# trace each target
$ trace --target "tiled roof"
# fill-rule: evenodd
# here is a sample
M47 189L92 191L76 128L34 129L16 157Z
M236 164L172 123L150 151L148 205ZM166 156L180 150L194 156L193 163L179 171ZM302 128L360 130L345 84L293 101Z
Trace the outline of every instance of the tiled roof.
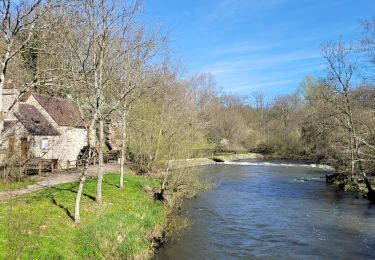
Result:
M3 132L7 131L9 129L13 126L19 121L15 120L5 120L3 126Z
M49 96L37 93L32 93L32 94L39 104L43 107L59 126L70 126L79 128L84 126L83 122L81 118L80 113L76 105L71 101L67 99Z
M18 103L18 111L14 114L17 118L27 130L30 134L35 135L50 136L59 135L58 131L56 130L38 110L35 106L23 103Z

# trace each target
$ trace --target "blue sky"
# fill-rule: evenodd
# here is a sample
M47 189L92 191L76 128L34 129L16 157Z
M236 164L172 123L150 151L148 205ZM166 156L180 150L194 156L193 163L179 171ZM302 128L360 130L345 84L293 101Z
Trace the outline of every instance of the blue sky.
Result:
M218 87L233 94L244 95L250 95L256 91L261 91L268 96L272 96L294 92L305 75L323 75L325 64L320 54L320 48L323 43L340 39L355 39L360 37L363 31L361 21L375 16L375 0L215 0L145 0L145 13L148 20L159 26L165 31L169 32L170 46L173 56L181 59L189 74L204 72L212 73L216 79Z

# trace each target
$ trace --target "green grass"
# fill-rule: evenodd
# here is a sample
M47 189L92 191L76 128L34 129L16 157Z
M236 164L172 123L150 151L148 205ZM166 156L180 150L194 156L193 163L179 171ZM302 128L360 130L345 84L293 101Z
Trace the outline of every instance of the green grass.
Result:
M0 192L10 190L19 189L24 188L35 183L37 181L33 180L28 179L30 180L26 180L14 182L8 182L0 181Z
M95 196L96 179L88 180L85 184L81 204L81 223L76 227L69 215L73 215L77 183L69 183L46 189L32 195L24 196L15 200L2 202L0 204L0 259L16 258L18 253L22 259L75 259L142 258L149 256L152 249L150 238L153 232L160 230L165 223L166 219L164 208L160 202L156 202L146 195L140 185L145 184L155 187L159 186L154 180L140 177L130 174L126 174L124 191L118 188L119 180L119 174L109 174L104 176L103 191L103 203L101 207L92 200Z

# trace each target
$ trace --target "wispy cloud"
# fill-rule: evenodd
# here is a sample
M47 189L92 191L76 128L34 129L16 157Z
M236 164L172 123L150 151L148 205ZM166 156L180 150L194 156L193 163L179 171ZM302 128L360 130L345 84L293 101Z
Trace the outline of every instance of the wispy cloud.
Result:
M213 56L222 55L243 54L257 53L268 49L268 50L276 47L280 45L278 44L263 43L247 42L243 42L241 43L237 43L227 46L215 48L211 50L208 54Z
M310 51L298 50L300 51L296 51L271 55L260 54L253 56L240 56L242 55L237 56L210 64L202 68L202 70L212 72L220 72L218 73L233 71L244 70L248 71L253 70L260 70L258 69L273 67L281 65L282 66L292 62L294 63L298 62L309 61L321 58L320 52L308 50Z
M246 13L247 15L251 15L255 13L260 13L275 8L281 4L284 4L291 1L289 0L280 0L254 1L232 0L223 0L219 1L215 8L210 11L203 19L208 22L218 21L222 21L230 18L239 14Z
M266 55L252 58L239 56L210 64L202 70L212 73L216 77L219 84L224 89L231 92L248 93L257 90L269 92L270 90L275 88L279 89L287 87L296 88L303 77L309 74L319 74L326 66L318 51L309 50L301 50L297 51L292 51L284 53L271 55Z
M294 84L298 84L298 80L294 79L280 79L282 80L264 81L265 82L259 81L245 81L235 85L230 90L234 92L243 92L244 90L248 92L256 91L260 90L261 91L267 89L265 88L281 87L294 83Z

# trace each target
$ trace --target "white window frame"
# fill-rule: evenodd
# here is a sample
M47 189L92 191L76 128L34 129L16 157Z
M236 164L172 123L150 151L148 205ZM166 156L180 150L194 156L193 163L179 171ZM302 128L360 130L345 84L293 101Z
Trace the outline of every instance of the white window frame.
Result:
M49 142L48 138L43 138L41 141L41 150L43 153L47 153L49 150Z

